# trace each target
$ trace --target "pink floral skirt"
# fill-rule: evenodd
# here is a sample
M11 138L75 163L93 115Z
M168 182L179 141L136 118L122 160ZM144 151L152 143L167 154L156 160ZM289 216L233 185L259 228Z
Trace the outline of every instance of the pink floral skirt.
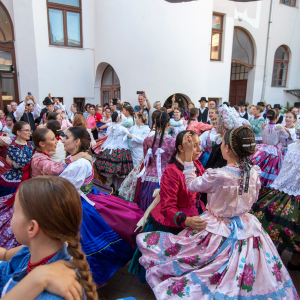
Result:
M138 234L137 243L142 255L139 261L146 270L146 279L154 292L157 299L161 300L170 299L199 299L203 300L222 299L232 300L239 299L245 300L256 299L284 299L288 300L299 299L290 275L283 264L273 243L267 233L262 230L259 236L246 238L238 241L230 257L230 244L218 255L214 259L210 260L217 252L225 241L227 237L207 231L195 231L191 229L185 229L177 235L158 231ZM220 275L218 271L228 260L228 264Z

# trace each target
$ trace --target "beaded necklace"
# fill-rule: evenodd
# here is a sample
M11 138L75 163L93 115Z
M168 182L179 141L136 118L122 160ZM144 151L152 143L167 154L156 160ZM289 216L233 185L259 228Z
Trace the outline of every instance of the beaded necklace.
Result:
M35 267L42 265L44 265L50 261L57 253L57 252L53 254L44 258L40 261L36 263L32 264L31 265L30 260L29 258L27 269L27 274L31 272Z

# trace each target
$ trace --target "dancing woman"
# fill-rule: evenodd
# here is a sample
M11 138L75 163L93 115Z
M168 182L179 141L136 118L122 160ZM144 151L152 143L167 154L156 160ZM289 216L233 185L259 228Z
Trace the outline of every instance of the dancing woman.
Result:
M276 178L279 173L282 163L282 155L277 145L278 145L281 139L289 138L289 134L285 130L280 124L276 124L279 118L279 112L273 109L269 109L266 116L270 120L269 124L265 124L261 125L262 144L258 144L254 153L251 158L253 164L258 165L262 171L260 175L261 180L261 184L264 190L265 188L269 188Z
M163 173L168 164L173 153L175 148L175 138L168 135L168 131L170 124L170 119L169 115L165 112L161 112L157 114L155 122L155 135L146 138L143 145L144 151L144 168L138 176L142 179L138 181L136 192L136 201L139 206L144 212L153 201L153 194L154 190L158 188Z
M162 300L178 297L185 299L281 299L298 299L298 295L288 272L282 262L272 241L262 228L260 223L253 215L247 214L252 204L256 201L260 188L259 167L250 165L250 156L255 150L255 139L251 130L244 127L238 127L226 132L221 147L223 156L227 161L227 166L223 168L210 169L200 177L196 177L194 165L192 161L193 145L190 135L185 136L183 145L186 159L184 166L185 181L189 192L208 192L207 212L200 217L207 223L206 229L198 231L191 228L187 228L177 235L158 231L150 233L141 233L137 238L138 245L143 255L139 261L147 270L146 275L147 281L153 290L157 299Z
M17 246L18 244L10 228L10 224L13 213L13 206L7 206L6 201L15 193L21 181L23 174L22 170L30 161L32 155L33 149L32 143L28 141L31 135L31 129L29 124L23 121L20 121L15 124L12 131L16 136L16 138L7 149L7 160L13 167L0 176L0 246L9 249Z

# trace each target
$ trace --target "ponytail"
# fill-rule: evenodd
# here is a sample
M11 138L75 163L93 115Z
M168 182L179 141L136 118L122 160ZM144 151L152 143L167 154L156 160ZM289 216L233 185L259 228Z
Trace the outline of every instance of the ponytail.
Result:
M197 114L198 113L198 109L194 107L190 109L189 114L190 114L188 120L187 124L189 125L194 118Z
M160 148L162 144L164 135L165 134L165 130L169 121L170 121L170 117L168 113L164 112L161 112L157 114L155 122L156 123L154 139L153 138L152 148L151 146L152 150L154 146L156 141L156 137L158 129L160 130L160 139L158 148Z

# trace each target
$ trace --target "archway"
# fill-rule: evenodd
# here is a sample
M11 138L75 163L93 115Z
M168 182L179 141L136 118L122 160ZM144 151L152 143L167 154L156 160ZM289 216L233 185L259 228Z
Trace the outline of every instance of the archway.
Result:
M118 76L116 72L112 66L106 63L101 63L97 68L101 67L102 71L100 70L97 70L96 81L98 76L98 81L100 79L101 88L100 89L100 94L101 104L108 103L110 102L110 99L115 98L120 98L121 96L121 90L120 81ZM100 73L102 77L99 77Z
M248 33L239 27L234 27L234 34L232 52L232 62L231 69L229 101L231 106L238 105L240 101L246 101L247 92L248 76L250 72L254 65L254 48L253 44L252 39Z
M180 93L176 93L175 96L175 103L178 103L179 108L180 106L185 112L187 109L188 103L192 101L190 99L187 95ZM165 101L163 106L167 108L170 108L172 104L172 100L171 100L174 94L172 94L172 95L168 97L166 101Z
M0 2L0 107L2 110L13 100L19 103L18 84L17 79L16 64L14 44L14 35L13 24L9 14L7 10L4 5Z

